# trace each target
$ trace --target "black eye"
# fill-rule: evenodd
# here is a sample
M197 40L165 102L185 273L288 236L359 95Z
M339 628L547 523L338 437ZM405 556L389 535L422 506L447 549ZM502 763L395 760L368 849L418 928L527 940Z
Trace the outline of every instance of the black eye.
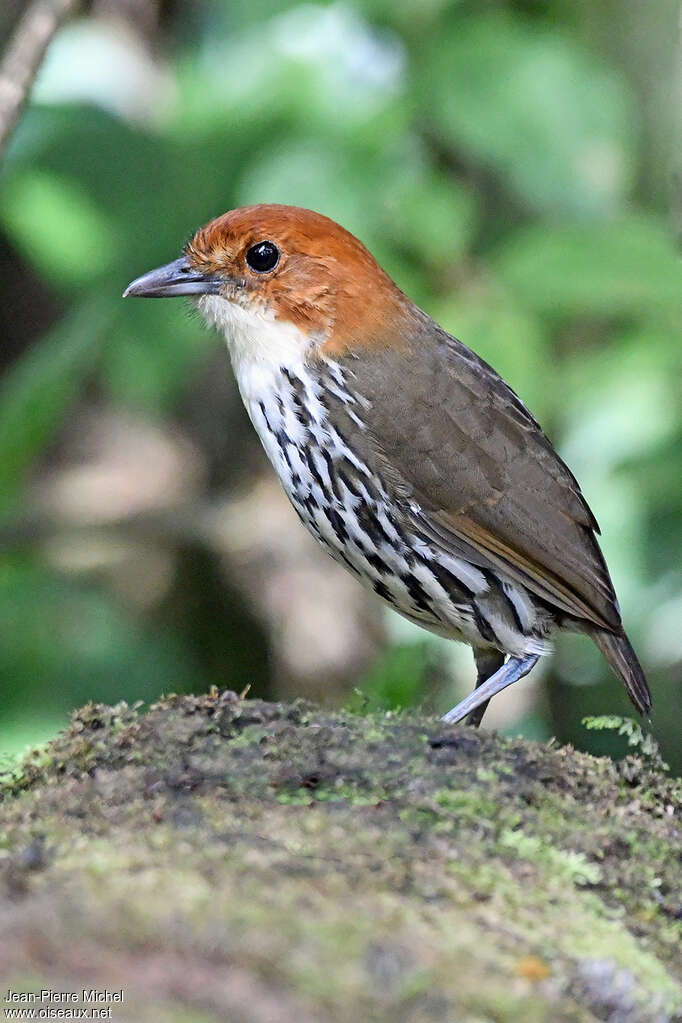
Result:
M265 273L274 269L277 265L279 261L280 255L279 249L270 241L262 241L250 247L246 254L246 261L249 267L256 272L261 273Z

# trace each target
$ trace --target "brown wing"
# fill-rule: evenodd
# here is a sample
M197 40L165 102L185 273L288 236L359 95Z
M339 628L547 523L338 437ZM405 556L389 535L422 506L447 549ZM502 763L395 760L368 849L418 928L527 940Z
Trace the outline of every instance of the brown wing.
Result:
M433 542L456 554L472 550L481 563L499 567L558 608L602 627L616 629L621 625L618 605L608 571L595 536L599 527L580 491L579 485L518 397L487 364L426 317L417 320L409 351L377 350L346 362L355 377L353 385L367 400L365 442L394 486L403 489L415 521Z

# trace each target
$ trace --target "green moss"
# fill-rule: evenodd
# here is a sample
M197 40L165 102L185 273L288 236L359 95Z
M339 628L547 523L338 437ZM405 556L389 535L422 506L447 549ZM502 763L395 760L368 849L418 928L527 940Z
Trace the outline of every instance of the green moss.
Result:
M4 878L0 935L16 976L39 976L41 986L98 980L134 991L139 1018L263 1020L394 1020L591 1021L617 1014L636 1023L672 1019L682 1008L679 883L680 787L648 763L626 782L611 761L519 740L507 740L413 715L327 713L304 704L274 705L213 692L202 697L170 697L141 714L136 708L87 706L55 741L6 772L0 819L0 862ZM178 989L177 975L195 978Z

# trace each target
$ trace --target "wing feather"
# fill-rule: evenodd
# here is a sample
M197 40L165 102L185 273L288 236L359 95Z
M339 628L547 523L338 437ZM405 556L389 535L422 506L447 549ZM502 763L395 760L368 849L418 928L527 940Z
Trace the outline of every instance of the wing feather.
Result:
M346 363L366 410L364 435L355 438L394 488L415 524L447 552L478 557L478 563L501 569L557 608L606 629L620 628L620 613L610 577L595 535L599 528L575 478L516 394L488 364L422 314L416 314L408 351L389 348L361 354L361 364L349 356Z

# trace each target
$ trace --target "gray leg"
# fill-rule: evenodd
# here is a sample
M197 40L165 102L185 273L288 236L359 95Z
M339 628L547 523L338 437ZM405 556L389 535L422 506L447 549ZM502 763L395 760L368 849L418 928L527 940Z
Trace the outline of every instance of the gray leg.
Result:
M505 661L505 654L495 648L486 648L473 651L477 672L476 688L477 689L501 668ZM486 701L469 714L466 720L466 724L478 728L490 701Z
M466 698L443 716L441 720L450 724L458 722L470 714L483 704L487 703L492 696L520 679L530 672L539 659L539 655L530 655L523 658L510 657L503 666Z

